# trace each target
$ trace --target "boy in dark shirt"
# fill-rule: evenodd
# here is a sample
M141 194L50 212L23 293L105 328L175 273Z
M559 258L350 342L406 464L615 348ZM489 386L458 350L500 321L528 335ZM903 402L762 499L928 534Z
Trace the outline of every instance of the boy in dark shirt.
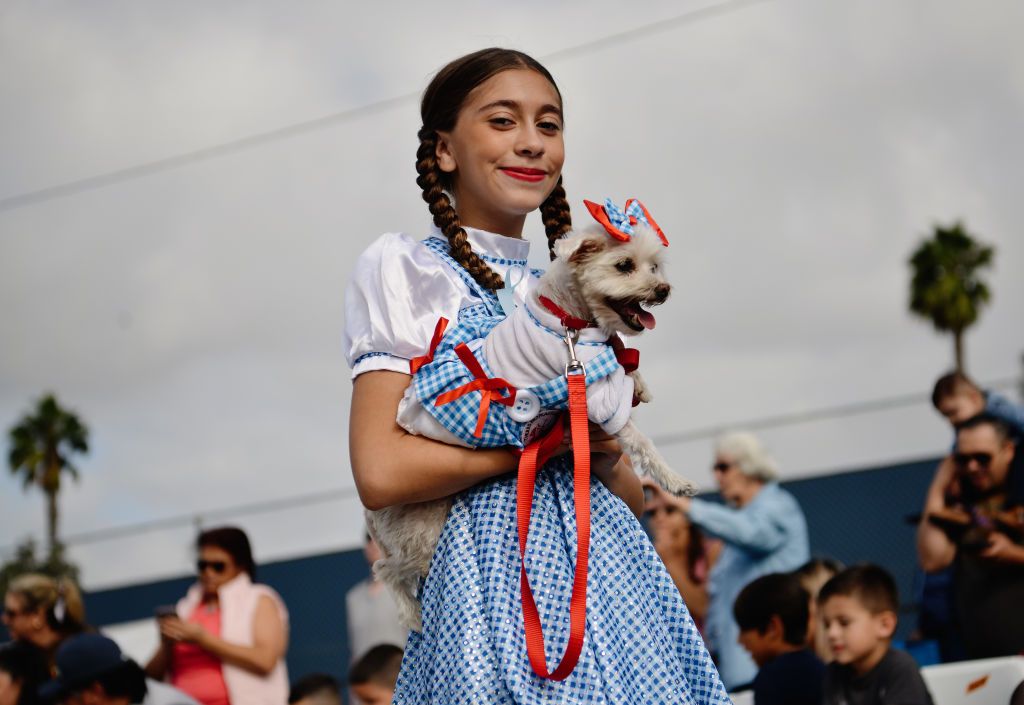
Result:
M820 613L835 659L826 669L824 705L934 705L915 661L907 653L893 649L890 643L897 624L898 596L894 580L885 570L875 565L863 564L842 571L823 586L818 598Z
M824 666L814 653L806 648L809 631L809 595L796 575L777 573L763 576L751 582L738 595L733 608L735 619L740 628L739 643L749 651L759 670L752 684L755 705L817 705L821 703Z

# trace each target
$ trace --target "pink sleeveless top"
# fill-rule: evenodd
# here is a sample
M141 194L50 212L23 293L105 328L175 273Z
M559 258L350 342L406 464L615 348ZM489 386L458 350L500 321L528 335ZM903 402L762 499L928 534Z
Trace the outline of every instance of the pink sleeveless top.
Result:
M195 644L178 642L173 646L172 659L173 666L171 684L190 695L204 705L230 705L227 687L222 673L221 660ZM211 610L202 604L198 604L186 621L200 625L208 632L219 637L221 631L219 606Z

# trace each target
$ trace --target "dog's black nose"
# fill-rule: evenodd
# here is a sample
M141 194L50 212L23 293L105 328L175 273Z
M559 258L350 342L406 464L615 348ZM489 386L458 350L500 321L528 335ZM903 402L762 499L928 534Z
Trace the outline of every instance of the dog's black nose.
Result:
M670 285L666 284L662 284L657 286L655 290L655 295L656 299L660 302L664 302L668 297L670 293L671 289Z

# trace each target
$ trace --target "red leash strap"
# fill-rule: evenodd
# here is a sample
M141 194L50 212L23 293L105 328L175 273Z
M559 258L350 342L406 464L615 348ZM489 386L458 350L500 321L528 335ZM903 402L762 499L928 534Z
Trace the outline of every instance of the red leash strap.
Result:
M435 401L435 406L442 406L474 391L481 391L481 401L478 414L478 418L474 433L474 437L481 437L486 421L490 405L492 401L510 406L515 402L516 389L509 383L501 378L488 378L483 369L467 345L463 343L455 347L455 351L459 358L474 375L474 380L455 389L439 395ZM507 390L507 394L503 394L500 390Z
M585 375L577 373L567 375L570 425L574 459L574 496L577 530L577 557L570 606L570 634L563 657L553 672L548 671L541 623L529 584L525 567L525 557L537 469L547 460L560 443L564 433L562 416L545 437L529 445L521 455L517 485L517 518L521 563L521 591L528 659L535 673L541 677L559 681L565 679L575 668L583 646L586 621L586 598L590 527L590 450L587 412Z
M448 323L448 319L441 317L437 323L429 346L428 353L424 355L416 357L410 360L410 374L415 375L420 368L432 361L438 346L442 339Z

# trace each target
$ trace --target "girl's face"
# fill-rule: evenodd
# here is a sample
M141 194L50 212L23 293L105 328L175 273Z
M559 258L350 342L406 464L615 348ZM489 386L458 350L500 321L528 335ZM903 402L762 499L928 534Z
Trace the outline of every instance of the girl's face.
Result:
M437 159L440 170L453 175L453 191L460 220L465 225L510 236L521 236L525 216L540 206L556 185L564 162L561 104L556 88L538 72L525 69L510 69L498 73L473 90L460 110L454 130L438 133Z

